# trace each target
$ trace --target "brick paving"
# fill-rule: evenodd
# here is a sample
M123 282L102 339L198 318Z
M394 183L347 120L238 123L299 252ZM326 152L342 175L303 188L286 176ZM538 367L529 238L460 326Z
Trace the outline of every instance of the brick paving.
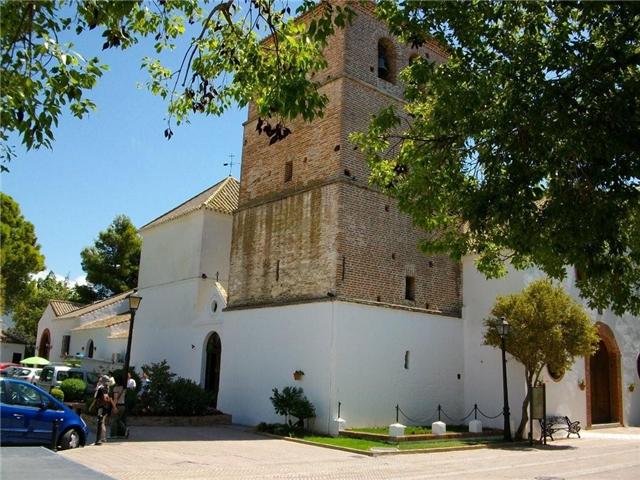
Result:
M423 454L370 457L254 435L239 427L132 427L132 439L63 452L59 454L117 479L128 480L165 479L346 479L424 479L435 478L478 479L482 478L501 479L636 479L640 466L640 429L625 429L613 432L586 432L588 438L555 441L546 448L499 448Z

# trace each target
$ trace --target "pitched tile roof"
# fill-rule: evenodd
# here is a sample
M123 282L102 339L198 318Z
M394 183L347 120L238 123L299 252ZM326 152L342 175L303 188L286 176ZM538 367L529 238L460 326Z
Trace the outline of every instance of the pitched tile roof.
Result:
M226 214L231 214L237 209L239 193L239 181L233 177L229 176L206 190L198 194L175 208L148 223L139 229L142 230L176 219L197 210L206 209Z
M85 306L84 304L76 303L64 300L50 300L50 304L56 316L60 316Z
M127 298L134 291L132 290L115 295L106 299L98 301L78 309L72 311L58 317L58 319L75 318L80 316L121 301Z
M86 330L90 329L105 328L109 327L130 321L131 316L129 312L124 313L88 322L75 328L71 329L73 331Z

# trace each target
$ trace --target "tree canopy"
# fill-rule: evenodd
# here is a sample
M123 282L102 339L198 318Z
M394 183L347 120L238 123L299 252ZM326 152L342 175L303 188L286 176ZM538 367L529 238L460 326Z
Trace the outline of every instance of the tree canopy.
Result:
M81 253L82 267L85 272L89 286L95 295L95 299L100 299L135 288L137 284L142 241L130 219L124 215L118 215L106 230L100 232L93 246L83 249ZM78 292L84 301L92 299L82 295L84 289L80 288Z
M77 302L79 299L74 289L70 287L67 280L58 280L51 270L46 277L38 279L33 279L29 281L23 293L15 304L12 310L12 318L15 324L13 329L29 339L31 343L35 343L38 323L50 300L65 300Z
M0 45L3 76L0 109L0 136L3 158L2 170L16 154L9 144L12 134L28 149L52 146L55 129L65 108L80 119L97 106L86 96L108 68L95 55L88 58L76 51L73 42L77 36L97 28L104 40L103 49L125 49L145 38L154 39L153 49L142 63L150 76L148 88L168 101L168 124L164 134L169 139L173 134L170 121L183 122L193 113L219 115L232 105L244 106L251 100L264 121L262 131L276 141L289 135L284 121L300 116L309 120L321 114L328 98L318 92L316 83L307 75L323 68L326 64L321 52L328 36L350 16L350 10L326 5L307 23L293 21L292 14L302 14L315 7L315 1L304 0L294 13L286 1L260 0L160 0L156 2L135 1L73 0L21 1L1 0L0 5ZM175 65L165 66L159 58L163 52L176 49L177 40L184 36L191 39L186 50L170 57ZM262 41L267 34L272 37L270 41Z
M374 118L368 131L352 137L372 165L372 182L399 201L400 208L428 233L422 246L427 253L446 253L456 260L469 253L478 254L478 268L491 278L505 274L505 260L520 268L536 265L552 278L563 278L569 265L579 270L577 285L592 307L640 314L640 48L640 4L632 2L447 2L379 0L376 13L393 34L417 48L432 37L447 49L448 59L442 64L418 58L401 74L407 101L403 111L387 109ZM148 89L168 101L166 138L173 136L172 123L186 122L192 114L219 115L232 105L253 102L260 120L258 130L277 142L291 133L285 122L299 116L309 121L321 115L328 98L318 92L313 74L327 65L321 53L329 35L350 20L353 10L327 3L300 22L291 19L316 7L314 0L304 0L293 13L285 0L161 0L157 2L73 0L15 2L0 0L0 31L3 78L0 108L0 134L5 162L12 158L11 138L17 138L29 149L49 146L64 108L80 118L96 106L86 96L106 69L96 56L87 60L73 47L74 36L98 28L104 39L103 49L124 49L146 38L154 40L153 51L142 63L149 74ZM169 56L182 36L190 39L186 50Z
M506 351L524 366L527 386L532 386L540 380L540 374L545 366L556 372L564 372L573 365L575 357L592 355L596 351L599 339L596 328L582 306L574 301L561 286L555 286L547 279L541 279L531 283L520 293L497 297L495 304L491 311L491 317L484 322L487 327L484 337L486 344L499 348L502 342L497 329L501 317L505 317L511 326L506 340ZM527 391L522 407L521 421L516 437L521 438L528 419L527 410L531 393Z
M429 234L422 245L427 253L446 253L456 260L469 253L478 253L478 268L490 277L504 275L506 259L519 269L535 265L551 277L561 279L571 264L580 272L577 285L592 307L640 314L640 4L632 2L399 2L384 0L378 3L377 15L388 24L391 32L416 47L433 37L449 50L446 63L433 63L423 58L412 63L400 76L407 87L404 111L386 109L374 118L368 131L352 137L366 153L373 171L371 181L398 200L400 208L412 216L415 223Z
M27 288L32 274L42 271L45 267L44 258L40 251L33 224L26 220L22 214L19 206L12 197L0 192L1 211L0 216L0 307L3 314L14 308Z

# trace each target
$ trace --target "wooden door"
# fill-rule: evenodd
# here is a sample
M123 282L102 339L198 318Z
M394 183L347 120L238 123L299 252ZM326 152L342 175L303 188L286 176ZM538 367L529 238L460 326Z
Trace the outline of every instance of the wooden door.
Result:
M600 340L598 351L590 360L591 390L591 418L592 424L607 423L612 422L611 395L609 353L604 342Z
M219 390L220 369L221 351L221 341L219 335L214 332L209 338L206 347L205 387L205 390L211 391L214 396L214 407L217 407L217 401Z

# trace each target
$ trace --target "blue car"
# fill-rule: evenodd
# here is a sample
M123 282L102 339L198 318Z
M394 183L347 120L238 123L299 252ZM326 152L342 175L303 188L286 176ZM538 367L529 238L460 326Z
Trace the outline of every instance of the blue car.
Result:
M86 423L71 409L40 388L24 381L10 378L0 378L0 411L1 417L0 434L0 445L18 444L22 445L33 444L52 446L53 425L54 421L58 422L56 441L57 447L61 449L74 448L85 445L89 433Z

